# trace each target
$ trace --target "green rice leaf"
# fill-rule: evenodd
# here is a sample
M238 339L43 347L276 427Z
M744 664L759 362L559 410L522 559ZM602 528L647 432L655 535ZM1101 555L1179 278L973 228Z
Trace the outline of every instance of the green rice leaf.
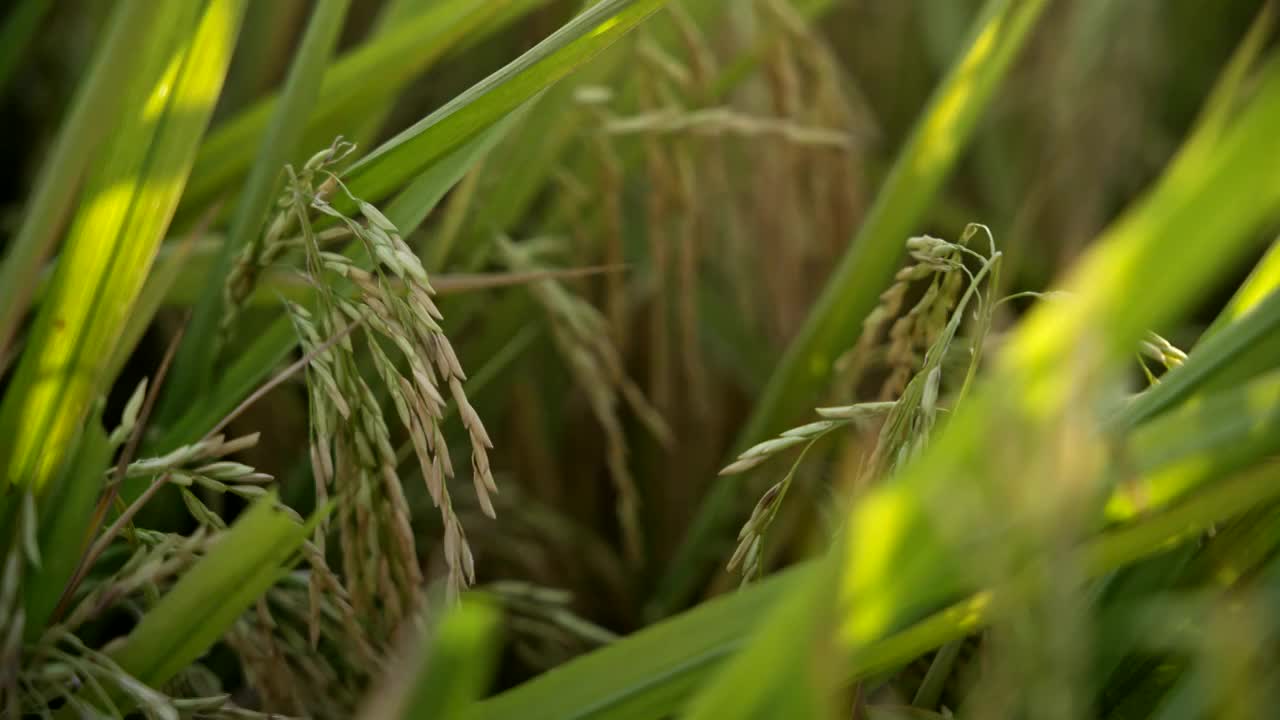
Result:
M72 224L54 280L0 409L0 457L5 461L0 487L17 483L39 492L64 459L67 446L84 419L90 401L102 389L103 371L181 196L196 148L218 98L244 10L244 0L211 0L207 4L187 3L146 4L166 32L157 32L133 49L141 55L140 72L126 84L123 106L129 110L114 129L101 161L88 183L83 203Z
M122 115L134 112L135 108L123 104L126 88L140 81L146 54L140 51L147 43L160 43L164 37L159 29L165 15L152 12L150 4L144 0L128 0L117 4L90 65L90 71L78 89L68 114L49 154L43 162L33 190L25 206L22 223L10 243L0 270L0 355L4 352L24 317L35 289L41 266L56 245L61 223L73 206L82 175L92 159L94 150L113 122L119 122ZM30 7L40 4L27 2Z

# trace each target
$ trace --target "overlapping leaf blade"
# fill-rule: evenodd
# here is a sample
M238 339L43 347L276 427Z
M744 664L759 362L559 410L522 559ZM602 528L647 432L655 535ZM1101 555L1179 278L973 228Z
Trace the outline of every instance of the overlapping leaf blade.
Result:
M5 461L3 485L18 483L39 490L64 460L65 450L101 386L103 369L181 197L188 172L225 77L244 8L244 0L211 0L208 4L178 3L149 6L171 33L158 33L140 49L144 62L125 95L124 107L128 109L88 186L81 209L74 220L52 286L31 333L29 344L0 408L0 455Z

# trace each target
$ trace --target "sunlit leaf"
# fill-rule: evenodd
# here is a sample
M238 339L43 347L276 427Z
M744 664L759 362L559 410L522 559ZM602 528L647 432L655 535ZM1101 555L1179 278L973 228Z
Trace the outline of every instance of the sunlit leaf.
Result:
M127 110L89 181L80 210L73 221L55 277L0 410L0 456L5 462L3 485L17 483L39 490L56 470L101 383L103 370L182 194L195 151L215 105L227 69L244 7L244 0L212 0L208 4L170 3L149 6L169 32L157 33L136 49L143 59L137 75L126 85L123 105Z

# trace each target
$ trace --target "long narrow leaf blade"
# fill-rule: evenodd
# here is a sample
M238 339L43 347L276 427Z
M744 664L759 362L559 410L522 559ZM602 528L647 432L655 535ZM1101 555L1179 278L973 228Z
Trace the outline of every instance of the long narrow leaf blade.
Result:
M164 3L150 6L175 33L159 35L173 39L163 44L154 39L145 46L147 71L127 96L125 105L137 114L121 124L75 219L53 285L0 410L0 454L6 464L0 484L23 483L38 491L62 460L63 452L102 382L102 371L176 209L197 147L221 89L243 13L244 0L211 0L208 4Z
M49 490L40 500L39 543L43 566L23 587L27 623L26 638L34 641L44 630L89 541L88 535L94 504L98 497L102 480L110 462L112 449L106 434L98 423L90 422L72 447L74 457L52 481Z
M91 64L91 70L77 91L72 107L42 168L24 212L23 222L9 247L0 271L0 353L4 352L25 314L40 274L40 266L55 246L60 226L73 204L81 175L89 164L94 148L120 113L134 110L123 104L124 88L141 75L145 54L138 51L149 39L159 36L163 14L154 13L146 0L127 0L117 6Z

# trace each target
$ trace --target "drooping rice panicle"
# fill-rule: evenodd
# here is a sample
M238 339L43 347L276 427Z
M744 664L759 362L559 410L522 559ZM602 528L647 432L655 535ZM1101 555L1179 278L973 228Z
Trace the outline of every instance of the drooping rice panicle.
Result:
M367 348L377 378L411 439L425 485L444 522L444 549L450 589L456 594L475 580L473 559L463 528L451 506L447 483L455 473L442 428L448 397L455 405L470 440L472 485L486 514L494 516L491 494L498 492L487 454L493 442L462 388L466 376L451 344L438 323L442 319L425 268L394 226L375 206L351 195L336 175L324 178L325 193L314 188L324 164L294 176L289 192L306 255L305 278L318 291L315 311L290 304L289 310L305 350L315 351L325 338L348 332L365 335L360 345L349 336L319 355L308 369L312 422L312 461L318 497L339 499L338 528L343 540L344 570L355 607L393 606L387 623L392 627L420 604L422 577L406 501L397 472L390 431L374 390L360 373L355 352ZM358 241L367 261L321 249L307 219L313 210L336 220ZM346 194L358 209L355 217L346 216L327 200L337 190ZM334 277L349 281L355 292L349 299L332 290ZM323 528L317 531L316 546L323 548Z

